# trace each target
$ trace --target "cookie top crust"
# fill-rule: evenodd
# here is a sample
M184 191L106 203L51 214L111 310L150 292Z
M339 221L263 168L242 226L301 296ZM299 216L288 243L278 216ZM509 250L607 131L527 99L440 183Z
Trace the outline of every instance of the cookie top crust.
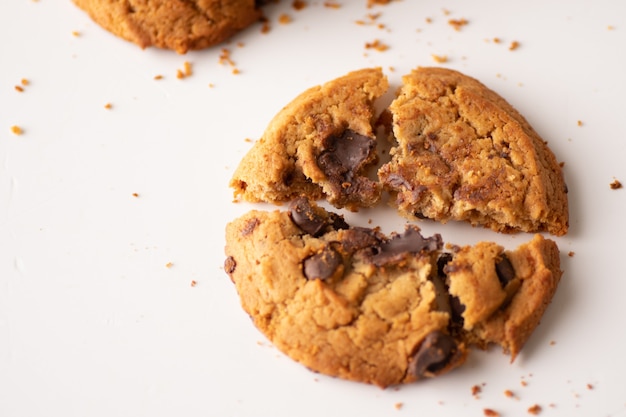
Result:
M544 140L538 135L520 113L501 97L478 81L454 70L440 68L422 67L403 77L403 83L388 110L391 116L392 159L379 170L379 177L385 189L393 195L392 202L405 217L412 218L427 218L442 222L453 220L467 221L474 225L482 225L499 232L547 232L559 236L567 233L569 220L567 190L559 164Z
M173 50L181 54L191 50L203 49L220 43L257 21L263 16L260 7L261 2L253 0L140 0L73 0L77 6L87 12L94 21L107 30L120 37L145 48L152 46Z
M373 126L377 118L375 101L388 90L388 81L380 68L368 68L352 72L319 86L311 88L302 93L280 111L269 124L261 139L257 141L241 161L230 182L235 198L252 202L264 201L279 204L289 201L301 195L305 195L312 199L325 198L336 207L353 210L374 205L380 200L381 188L378 182L368 178L368 169L374 166L378 159L376 152L376 137Z
M438 376L463 364L471 346L484 347L495 342L515 358L539 322L552 297L560 279L559 252L555 243L538 235L514 251L507 251L489 241L444 252L440 235L424 238L415 225L409 225L403 233L384 234L377 228L350 227L340 215L330 212L303 198L298 198L284 211L250 211L227 225L224 269L235 285L243 307L259 330L281 351L312 370L328 375L385 387Z

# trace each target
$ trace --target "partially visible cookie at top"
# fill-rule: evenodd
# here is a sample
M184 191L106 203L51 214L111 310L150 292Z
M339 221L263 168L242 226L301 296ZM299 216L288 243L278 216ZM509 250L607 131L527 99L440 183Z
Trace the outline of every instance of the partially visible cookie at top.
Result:
M259 20L262 15L260 7L264 1L254 0L231 0L226 2L215 0L73 0L76 5L88 13L93 20L105 29L122 38L135 43L143 48L151 46L174 50L181 54L191 50L203 49L220 43Z
M393 195L392 202L405 217L412 218L427 218L442 222L457 220L488 227L499 232L547 232L559 236L567 233L569 220L567 190L559 163L546 143L517 110L497 94L475 79L453 70L427 67L417 69L403 77L403 83L390 107L393 146L391 161L379 169L379 176L384 188Z
M374 127L377 117L375 101L388 90L388 81L380 68L367 68L352 72L303 92L281 110L269 124L261 139L257 141L240 162L230 182L236 198L252 202L262 201L279 204L304 194L312 199L325 198L336 207L357 210L361 207L369 207L378 202L381 194L380 183L368 177L368 172L378 160Z
M507 251L490 241L444 251L441 236L423 237L415 225L408 226L404 232L386 235L376 228L350 227L341 215L330 212L303 198L298 198L284 211L251 211L229 223L226 228L225 269L235 285L243 307L259 330L281 351L312 370L328 375L385 387L438 376L463 364L471 346L484 347L493 343L500 345L514 359L539 323L556 290L561 274L558 248L555 242L538 235L514 251Z

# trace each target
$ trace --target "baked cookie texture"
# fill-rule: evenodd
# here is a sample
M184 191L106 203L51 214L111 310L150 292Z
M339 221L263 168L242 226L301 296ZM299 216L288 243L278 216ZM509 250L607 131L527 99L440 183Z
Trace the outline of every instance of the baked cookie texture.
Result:
M249 26L261 18L260 1L250 0L84 0L72 0L77 6L87 12L94 21L107 30L120 37L136 44L143 48L152 46L174 50L181 54L191 50L203 49L223 42L236 33Z
M559 163L543 139L536 133L523 116L500 96L476 80L454 70L426 67L417 69L403 77L403 83L388 110L392 120L392 160L381 168L378 173L382 186L392 194L392 202L404 216L414 219L427 218L442 222L453 220L467 221L474 225L482 225L499 232L547 232L559 236L568 232L568 206L567 191Z
M457 247L446 253L440 235L423 238L417 227L411 224L403 233L386 235L376 228L350 227L340 215L328 211L303 197L292 202L287 210L265 211L253 210L226 225L225 269L236 286L243 307L259 330L284 353L312 370L328 375L385 387L437 376L463 364L471 346L483 347L495 343L515 357L538 324L556 289L561 276L558 248L554 242L539 235L512 252L486 241L473 246Z
M441 222L464 221L500 232L547 232L559 236L567 233L569 223L567 189L560 166L551 150L517 110L498 95L476 80L454 70L424 67L415 70L405 76L394 100L382 114L376 116L376 102L388 90L388 81L379 67L356 71L304 92L279 112L270 123L262 137L241 160L230 182L236 200L281 204L301 195L314 199L326 199L336 207L354 210L375 205L385 190L391 195L390 201L404 217L416 220L426 218ZM368 174L369 169L377 164L376 131L379 125L385 126L391 140L390 161L378 167L377 178Z
M306 195L313 199L325 198L336 207L356 210L360 207L369 207L378 202L381 195L381 187L378 181L368 178L368 171L378 160L374 127L377 118L375 101L388 90L388 81L380 68L368 68L356 71L304 91L278 113L269 124L261 139L257 141L241 161L233 175L230 183L236 199L253 202L283 203L301 195Z

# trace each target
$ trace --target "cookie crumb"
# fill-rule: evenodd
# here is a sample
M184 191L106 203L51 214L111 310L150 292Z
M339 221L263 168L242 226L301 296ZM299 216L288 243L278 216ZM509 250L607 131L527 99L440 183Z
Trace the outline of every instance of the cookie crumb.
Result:
M552 340L549 342L550 347L551 346L552 346L556 345L556 341Z
M165 265L165 267L169 269L170 268L174 265L173 264L172 262L167 262Z
M394 404L394 408L397 410L398 410L402 409L403 405L403 403L402 402L398 402Z
M569 251L568 254L569 257L574 257L575 253L574 251Z
M192 280L190 284L192 286L190 287L195 287L197 285L197 281L193 280Z
M591 384L589 382L586 386L588 390L593 390L594 388L595 387Z
M529 414L538 415L542 410L541 406L540 406L537 404L536 404L527 409Z
M307 7L308 5L306 1L300 0L294 0L292 4L293 9L298 11L303 9Z
M623 188L622 187L622 183L618 180L616 179L611 183L610 184L610 188L614 190Z
M21 84L24 86L28 86L30 83L31 82L27 79L26 78L22 78L21 80Z
M577 126L583 126L583 122L580 120L577 121Z
M270 32L271 28L271 27L268 21L264 20L261 28L261 32L262 34L266 34Z
M489 408L485 408L483 411L484 415L488 417L499 417L500 415L500 413L494 410Z
M72 35L75 37L78 37L82 34L78 31L72 31Z
M448 24L452 26L456 31L460 31L462 27L467 25L470 22L464 18L460 18L462 19L449 19Z
M342 6L340 4L333 1L328 1L324 2L324 7L336 9L338 9Z
M471 392L474 397L477 397L479 393L480 394L482 390L480 386L479 385L475 385L471 387Z
M15 88L16 91L20 92L24 92L24 88L22 86L18 85L16 85Z
M370 42L366 43L365 48L368 49L374 49L380 52L386 51L390 47L379 40L377 39L372 42Z
M279 16L278 21L281 24L288 24L292 22L292 17L287 14L284 13Z
M106 103L104 106L104 108L108 110L112 109L112 107L113 107L111 103Z
M187 77L192 75L192 65L190 62L186 61L183 64L184 75Z
M138 196L140 195L136 192L132 193L132 196L136 198L140 197Z
M158 74L154 76L154 80L160 80L164 78L163 75L159 74Z
M520 47L520 43L517 41L512 41L510 45L509 46L509 50L512 51L513 51L519 48Z
M16 135L21 135L24 133L22 128L16 125L14 125L10 127L12 133Z
M432 54L432 57L435 62L440 63L444 63L448 62L448 57L445 55L440 55Z
M234 67L235 66L235 62L231 59L231 53L229 49L225 48L223 48L219 56L219 63L223 65L229 65Z
M508 389L504 391L504 395L509 398L514 398L515 396L514 392L510 390L508 390Z

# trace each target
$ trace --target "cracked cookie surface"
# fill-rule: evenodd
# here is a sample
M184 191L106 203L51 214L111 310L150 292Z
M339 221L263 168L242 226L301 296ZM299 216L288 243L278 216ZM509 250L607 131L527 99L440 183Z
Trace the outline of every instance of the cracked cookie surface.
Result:
M321 85L309 89L302 93L280 111L269 124L261 139L257 141L240 162L230 182L236 198L254 202L262 201L274 203L283 203L301 195L314 199L325 198L336 207L356 210L360 207L369 207L380 201L381 185L367 176L367 170L377 162L376 139L373 128L376 117L374 103L388 88L388 82L380 68L367 68L350 73Z
M236 286L243 307L259 330L285 354L313 370L328 375L385 387L439 375L463 364L470 345L484 346L496 342L515 357L537 325L553 295L560 278L558 249L553 241L537 236L514 251L504 251L502 247L489 243L444 252L440 235L423 238L416 226L410 226L401 234L384 235L378 229L350 227L341 216L326 210L300 197L285 211L251 211L226 226L225 270Z
M452 220L467 221L474 225L482 225L499 232L547 232L560 236L568 231L568 207L567 192L560 166L550 149L518 111L497 94L476 80L456 71L442 68L419 68L405 76L397 96L388 109L392 119L392 160L379 170L379 177L385 189L393 195L392 202L404 216L414 219L427 218L442 222Z
M87 12L94 21L107 30L120 37L136 44L143 48L151 46L175 50L179 53L205 48L221 43L236 33L257 21L261 18L260 2L253 0L230 0L226 1L216 0L72 0L77 6Z

